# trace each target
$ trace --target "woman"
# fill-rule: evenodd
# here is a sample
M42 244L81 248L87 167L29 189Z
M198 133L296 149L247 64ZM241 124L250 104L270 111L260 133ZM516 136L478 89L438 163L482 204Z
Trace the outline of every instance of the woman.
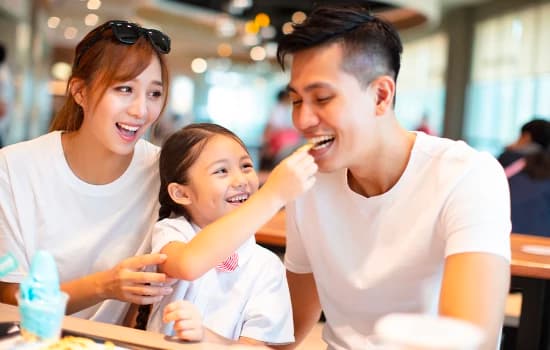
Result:
M144 268L164 262L166 257L161 254L138 255L150 251L150 232L158 213L157 195L159 186L158 165L159 149L141 138L160 115L166 103L169 81L164 56L170 49L170 40L165 34L123 21L109 21L90 32L77 46L65 103L53 122L50 133L29 141L14 145L0 150L0 254L11 252L19 260L19 269L1 279L0 286L0 302L15 303L14 296L20 282L29 269L31 258L36 250L43 249L53 254L59 269L61 288L70 295L66 313L103 322L120 323L127 309L127 302L147 305L172 292L165 275L160 273L142 272Z
M542 119L536 119L527 123L522 127L520 140L527 140L521 149L508 148L506 152L498 159L504 164L502 160L510 162L505 168L510 188L512 232L537 235L550 237L550 122Z

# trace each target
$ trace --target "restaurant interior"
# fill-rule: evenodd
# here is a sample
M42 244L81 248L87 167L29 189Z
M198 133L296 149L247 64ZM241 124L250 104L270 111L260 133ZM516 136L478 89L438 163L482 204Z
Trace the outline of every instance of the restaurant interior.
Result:
M276 60L277 40L306 18L315 1L303 0L0 0L0 42L5 46L10 85L7 95L10 101L10 115L0 122L0 130L5 145L34 138L47 132L52 118L59 109L64 98L76 44L95 26L111 19L123 19L163 31L171 37L172 49L167 57L172 79L170 99L162 117L146 137L158 145L172 132L185 125L195 122L212 122L225 126L241 137L251 152L256 165L260 163L264 130L276 103L277 92L288 84L289 72L281 70ZM399 31L404 43L401 72L397 84L396 116L408 130L418 130L424 123L434 135L463 140L476 149L489 152L496 157L517 138L522 125L534 118L550 119L550 66L548 38L550 25L550 0L385 0L370 2L373 12L393 23ZM550 349L550 253L532 254L523 250L524 245L550 247L550 238L517 233L512 238L512 284L504 320L503 349ZM285 248L284 215L283 210L256 235L257 241L282 256ZM321 338L322 320L298 350L320 349L324 344ZM165 339L133 335L146 347L157 345ZM108 334L115 338L118 331L101 326L92 332L96 337ZM73 320L66 324L71 329L81 331L86 325ZM5 321L16 313L12 310L0 316L0 321ZM167 348L180 346L162 343Z

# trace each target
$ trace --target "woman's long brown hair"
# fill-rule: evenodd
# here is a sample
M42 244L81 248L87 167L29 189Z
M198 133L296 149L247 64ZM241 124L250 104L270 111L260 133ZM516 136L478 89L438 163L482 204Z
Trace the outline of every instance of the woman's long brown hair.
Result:
M158 53L147 39L141 35L135 44L129 45L120 43L113 34L107 23L106 23L89 32L76 48L74 56L80 58L73 64L72 73L68 81L67 96L63 106L56 115L50 126L50 131L58 130L73 131L80 129L84 117L82 108L75 100L71 92L71 86L78 83L78 89L84 90L89 102L93 106L99 101L109 87L115 83L131 80L136 77L147 68L154 57L158 58L161 68L163 91L163 110L166 105L169 87L169 73L163 54Z

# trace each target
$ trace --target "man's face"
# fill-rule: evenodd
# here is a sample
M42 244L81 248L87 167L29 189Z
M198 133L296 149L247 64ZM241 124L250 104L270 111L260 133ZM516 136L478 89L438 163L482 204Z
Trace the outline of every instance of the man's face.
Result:
M329 172L343 168L349 168L360 165L371 152L374 144L375 119L376 101L377 97L374 89L370 86L363 88L355 77L341 69L342 53L341 45L336 43L328 46L314 48L298 52L294 56L291 73L291 80L289 86L290 96L293 106L293 122L295 126L304 136L309 141L315 144L310 152L322 172Z

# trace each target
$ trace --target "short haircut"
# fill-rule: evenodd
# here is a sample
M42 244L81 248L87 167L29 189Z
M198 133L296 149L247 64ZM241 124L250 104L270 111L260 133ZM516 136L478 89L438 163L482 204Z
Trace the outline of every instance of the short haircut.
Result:
M285 55L295 53L309 48L327 46L334 43L338 43L342 45L343 52L342 69L357 78L361 85L365 87L378 76L389 75L396 81L400 68L401 54L403 50L400 38L394 27L383 20L372 15L366 5L355 4L345 5L323 5L315 7L305 21L301 24L295 24L293 32L285 36L280 40L277 53L278 62L284 70Z
M542 119L534 119L522 125L521 132L524 133L528 133L531 137L532 141L544 148L548 148L550 141L550 122L546 120Z

